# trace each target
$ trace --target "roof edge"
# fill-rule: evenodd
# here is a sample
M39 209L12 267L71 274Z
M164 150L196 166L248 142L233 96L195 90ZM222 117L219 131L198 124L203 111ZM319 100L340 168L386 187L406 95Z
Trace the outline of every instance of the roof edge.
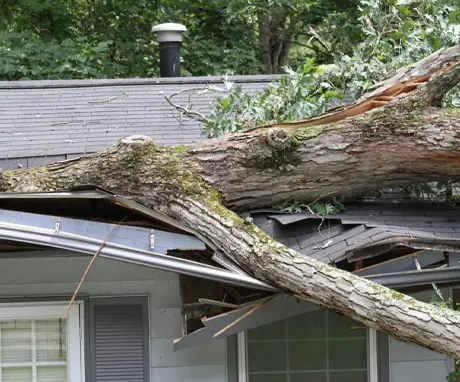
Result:
M12 81L0 81L0 89L27 89L38 88L42 89L49 88L69 88L113 86L158 85L188 84L192 85L201 84L222 84L224 76L194 76L190 77L154 78L138 78L116 79L102 79L80 80L34 80ZM239 83L265 83L280 79L282 75L236 75L227 77L228 81Z

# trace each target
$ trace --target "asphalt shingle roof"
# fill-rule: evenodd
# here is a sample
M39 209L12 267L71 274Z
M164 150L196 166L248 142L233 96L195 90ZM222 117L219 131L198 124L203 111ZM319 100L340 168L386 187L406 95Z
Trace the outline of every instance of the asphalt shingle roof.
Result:
M188 144L205 138L201 135L201 123L195 119L178 117L178 113L167 103L165 96L186 89L203 88L209 85L224 88L222 77L187 77L171 79L91 80L57 81L34 81L0 82L0 167L5 169L34 166L102 150L126 135L148 135L161 145ZM173 99L182 105L193 104L193 109L206 114L211 110L219 93L209 92L198 94L199 90L182 93ZM228 79L240 85L250 94L263 89L279 76L235 76Z
M375 256L386 252L399 245L420 249L430 249L460 251L460 208L443 205L430 204L421 201L418 206L414 203L410 205L399 204L393 205L386 203L357 203L348 205L345 212L325 216L323 222L310 213L275 213L267 211L254 214L256 224L279 241L301 253L327 263L335 263L344 259L354 259Z

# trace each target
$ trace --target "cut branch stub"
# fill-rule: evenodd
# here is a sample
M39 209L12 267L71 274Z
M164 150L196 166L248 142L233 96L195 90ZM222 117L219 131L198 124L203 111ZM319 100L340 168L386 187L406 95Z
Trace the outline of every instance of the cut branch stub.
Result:
M270 129L267 135L267 144L272 147L278 150L289 150L293 148L296 144L295 139L290 132L285 129L275 127L275 128Z

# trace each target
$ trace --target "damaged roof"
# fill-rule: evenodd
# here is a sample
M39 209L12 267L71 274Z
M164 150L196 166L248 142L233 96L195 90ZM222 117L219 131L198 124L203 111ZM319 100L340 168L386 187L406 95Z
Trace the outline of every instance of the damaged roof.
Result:
M299 213L295 214L270 211L254 213L254 220L257 225L277 240L297 251L323 262L336 264L345 259L350 262L371 258L387 252L396 247L401 246L417 249L434 249L440 251L460 251L460 208L447 205L437 205L425 202L407 204L369 203L362 202L347 204L346 211L321 217L308 213Z

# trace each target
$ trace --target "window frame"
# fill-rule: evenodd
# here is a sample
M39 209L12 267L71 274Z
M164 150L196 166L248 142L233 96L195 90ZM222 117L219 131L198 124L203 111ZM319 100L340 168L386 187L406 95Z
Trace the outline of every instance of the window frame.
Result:
M85 382L85 339L84 330L85 326L84 311L84 305L83 301L75 301L69 311L67 322L67 368L68 382ZM62 318L68 303L64 302L41 301L39 302L10 302L0 303L0 320L17 319L43 319ZM1 382L1 373L0 375L0 382Z
M378 339L376 330L371 328L367 328L367 360L368 378L368 382L379 382L378 361ZM237 382L249 382L248 373L248 362L247 339L247 331L238 333L237 338L237 367L238 371Z

